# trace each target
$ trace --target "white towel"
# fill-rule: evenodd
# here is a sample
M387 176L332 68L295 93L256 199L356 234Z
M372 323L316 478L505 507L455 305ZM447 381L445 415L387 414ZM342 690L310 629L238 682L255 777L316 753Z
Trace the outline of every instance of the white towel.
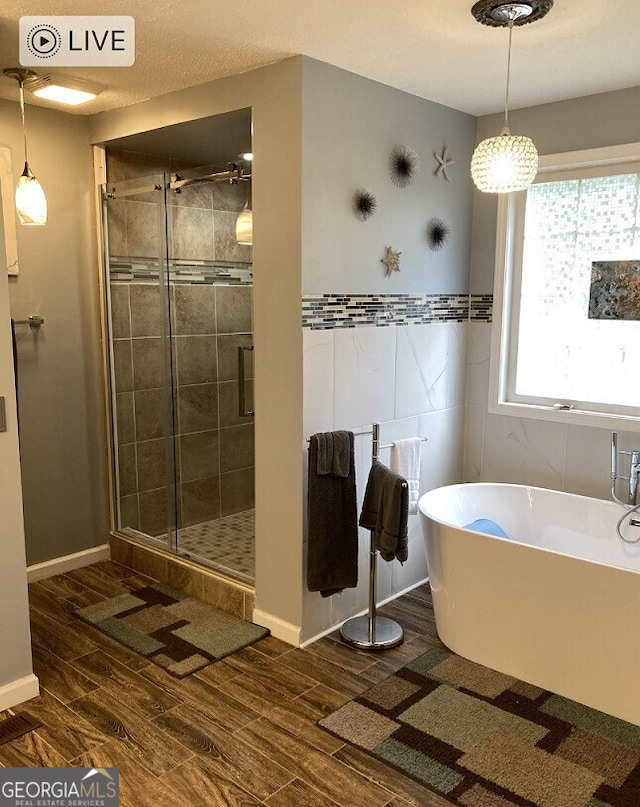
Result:
M418 513L420 457L421 437L400 439L392 443L390 468L405 478L408 484L409 504L409 515Z

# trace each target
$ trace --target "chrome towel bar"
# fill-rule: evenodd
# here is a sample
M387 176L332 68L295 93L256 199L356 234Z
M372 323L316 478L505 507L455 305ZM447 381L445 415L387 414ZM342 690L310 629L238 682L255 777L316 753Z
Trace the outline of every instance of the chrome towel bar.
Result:
M41 316L35 315L29 315L28 319L22 320L14 320L14 325L28 325L32 328L38 329L44 324L44 320Z

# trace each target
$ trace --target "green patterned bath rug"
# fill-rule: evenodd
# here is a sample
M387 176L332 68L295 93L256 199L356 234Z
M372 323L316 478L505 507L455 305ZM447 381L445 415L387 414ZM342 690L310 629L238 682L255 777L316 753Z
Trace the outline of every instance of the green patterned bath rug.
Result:
M141 654L176 677L182 678L269 635L269 630L219 610L195 598L175 590L161 583L156 584L74 611L77 616L133 650Z
M412 777L460 807L638 807L640 803L640 727L464 659L442 648L434 648L320 721L323 728Z

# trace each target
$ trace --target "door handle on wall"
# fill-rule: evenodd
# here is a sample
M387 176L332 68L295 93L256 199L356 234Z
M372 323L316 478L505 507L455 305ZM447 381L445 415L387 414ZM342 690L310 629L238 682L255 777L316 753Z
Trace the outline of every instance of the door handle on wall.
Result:
M238 346L238 364L239 386L239 417L245 417L254 416L254 411L247 410L246 405L246 396L247 398L246 387L245 356L247 351L253 352L255 346L252 345L248 346Z

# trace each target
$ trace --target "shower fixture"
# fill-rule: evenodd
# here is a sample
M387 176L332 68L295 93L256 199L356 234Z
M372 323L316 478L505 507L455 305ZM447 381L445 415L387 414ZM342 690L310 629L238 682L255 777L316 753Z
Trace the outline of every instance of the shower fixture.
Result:
M514 26L529 23L544 17L553 7L553 0L524 0L520 2L503 2L499 0L478 0L470 11L478 22L491 27L507 27L509 32L503 127L498 136L485 139L476 148L471 159L471 172L473 180L479 190L489 193L506 193L526 189L534 181L538 167L538 155L535 145L529 137L511 134L508 121L512 31Z
M28 162L26 128L25 122L24 87L26 81L37 78L36 74L32 71L19 68L5 68L3 72L5 76L15 79L19 85L20 102L25 161L23 172L18 181L15 193L15 203L20 223L24 225L45 225L47 220L47 201L42 187L32 172Z

